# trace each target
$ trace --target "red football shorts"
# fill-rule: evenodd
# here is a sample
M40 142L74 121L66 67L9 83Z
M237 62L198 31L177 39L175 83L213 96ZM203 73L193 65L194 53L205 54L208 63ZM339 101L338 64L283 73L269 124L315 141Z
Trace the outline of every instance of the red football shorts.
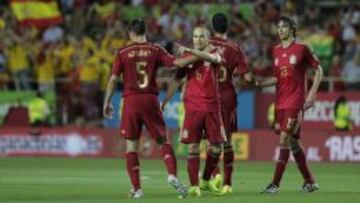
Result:
M121 127L120 134L126 139L135 140L140 138L142 126L145 125L148 131L153 139L157 140L162 137L166 137L166 129L164 119L160 107L159 102L156 95L148 94L138 94L136 95L129 95L124 98L123 109L121 119Z
M235 132L237 132L237 118L236 109L223 109L221 113L223 123L225 130L226 136L228 141L231 141L231 134Z
M185 114L184 124L182 129L180 133L182 143L200 143L202 138L206 138L211 144L223 143L225 139L225 134L221 119L219 112L210 112L190 111L186 111Z
M280 126L280 130L294 136L294 138L300 138L301 124L301 123L303 116L303 111L300 109L280 109L275 111L275 115L276 123Z

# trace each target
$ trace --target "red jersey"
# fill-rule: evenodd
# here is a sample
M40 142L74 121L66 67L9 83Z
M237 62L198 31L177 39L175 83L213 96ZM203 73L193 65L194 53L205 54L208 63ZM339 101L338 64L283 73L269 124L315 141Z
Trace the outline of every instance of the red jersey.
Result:
M304 43L295 41L288 47L283 49L282 45L278 45L273 48L272 56L274 61L273 66L275 77L277 78L278 82L276 86L276 109L287 109L291 108L296 109L301 109L305 101L305 95L307 87L306 82L306 70L310 67L315 69L319 66L319 62L315 55L311 51Z
M172 67L175 59L175 58L167 52L165 49L158 45L148 42L141 43L135 42L118 50L116 54L115 60L113 65L112 74L119 76L123 73L124 89L124 97L133 94L158 94L158 89L156 83L156 75L158 67L163 66Z
M186 84L184 96L184 100L185 110L188 111L216 112L220 112L220 103L218 91L218 81L219 65L204 61L198 61L188 66L188 68L184 68L178 69L176 76L177 81L181 78L186 77ZM183 56L186 57L186 55Z
M235 88L233 82L233 76L234 72L242 74L246 73L248 71L248 67L245 56L243 52L239 46L233 42L219 37L212 37L209 42L218 49L218 53L222 56L222 65L220 66L219 79L219 90L221 105L221 109L234 109L237 105L237 101Z

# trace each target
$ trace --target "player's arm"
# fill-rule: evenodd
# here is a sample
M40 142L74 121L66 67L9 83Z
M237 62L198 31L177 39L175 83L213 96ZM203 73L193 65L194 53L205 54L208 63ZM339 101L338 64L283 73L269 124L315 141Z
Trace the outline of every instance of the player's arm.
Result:
M185 81L185 78L187 74L188 69L178 69L178 70L175 75L174 79L169 83L168 88L166 94L166 96L161 106L161 110L164 111L166 105L171 99L175 93L178 89L181 84Z
M315 70L315 74L313 78L313 83L305 101L304 108L305 110L313 106L315 101L316 95L316 93L318 89L323 76L323 71L321 66L319 64Z
M164 48L160 47L159 52L161 64L167 67L171 67L175 66L179 68L187 68L187 66L199 60L197 57L191 55L186 57L178 58L176 58L168 53ZM183 53L179 54L182 55L182 54Z
M199 58L195 56L190 56L183 58L179 58L175 59L173 64L175 64L173 65L179 68L185 68L189 65L197 61L198 59L199 61Z
M190 53L195 56L202 60L203 60L216 64L220 64L221 62L221 57L219 54L215 53L208 53L214 50L210 45L205 51L202 51L182 46L177 44L177 45L179 48L179 52L183 53L186 52Z
M263 79L264 80L255 81L255 86L258 87L267 87L276 85L278 81L276 77L270 77Z
M106 90L104 103L103 108L103 114L105 118L111 118L112 116L113 111L113 107L111 104L111 99L113 95L116 85L117 78L119 78L116 75L112 74L107 84L107 86Z
M164 111L167 104L169 102L176 92L181 84L182 84L182 81L174 80L172 80L168 85L168 90L167 88L166 96L164 100L161 105L161 110Z

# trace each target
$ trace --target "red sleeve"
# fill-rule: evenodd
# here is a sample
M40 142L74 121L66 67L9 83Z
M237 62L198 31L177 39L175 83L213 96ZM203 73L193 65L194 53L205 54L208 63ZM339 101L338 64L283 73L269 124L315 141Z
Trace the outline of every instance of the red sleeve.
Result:
M112 69L112 74L117 76L121 76L120 75L123 71L123 67L122 63L123 64L121 59L120 58L120 51L117 51L115 55L115 57Z
M242 48L238 48L238 52L236 57L237 63L237 67L238 73L242 74L246 74L244 73L248 72L248 68L247 59L244 53L241 49Z
M174 63L175 59L175 57L167 52L164 48L159 46L159 57L160 63L159 65L161 66L172 67Z
M308 46L304 46L304 55L305 63L312 68L316 69L320 63L318 59L313 52Z

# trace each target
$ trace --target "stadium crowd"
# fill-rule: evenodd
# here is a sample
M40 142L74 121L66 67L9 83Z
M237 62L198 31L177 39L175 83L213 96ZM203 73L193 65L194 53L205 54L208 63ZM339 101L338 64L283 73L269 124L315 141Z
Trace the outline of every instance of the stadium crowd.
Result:
M135 17L145 17L149 31L148 35L150 40L164 46L170 53L174 53L173 43L188 44L191 40L191 35L193 27L200 24L207 24L211 15L219 10L226 11L231 21L231 28L229 36L239 42L246 54L252 71L259 77L270 76L272 72L269 51L277 41L276 28L276 23L281 15L286 14L294 17L297 21L299 26L297 35L311 45L314 51L321 61L325 76L339 78L335 83L335 90L360 90L360 5L350 1L343 3L337 1L333 4L327 4L322 1L301 1L267 0L247 1L235 0L231 1L221 0L185 1L142 0L57 0L63 19L62 23L40 28L29 26L22 26L13 14L9 1L0 1L0 90L37 90L41 92L56 91L59 115L70 114L70 118L81 118L85 120L95 120L101 118L101 104L107 80L111 72L114 52L127 43L126 25L129 20ZM161 80L159 84L162 89L166 87L165 81L174 71L162 70L159 75ZM321 89L328 90L327 83L323 83Z

